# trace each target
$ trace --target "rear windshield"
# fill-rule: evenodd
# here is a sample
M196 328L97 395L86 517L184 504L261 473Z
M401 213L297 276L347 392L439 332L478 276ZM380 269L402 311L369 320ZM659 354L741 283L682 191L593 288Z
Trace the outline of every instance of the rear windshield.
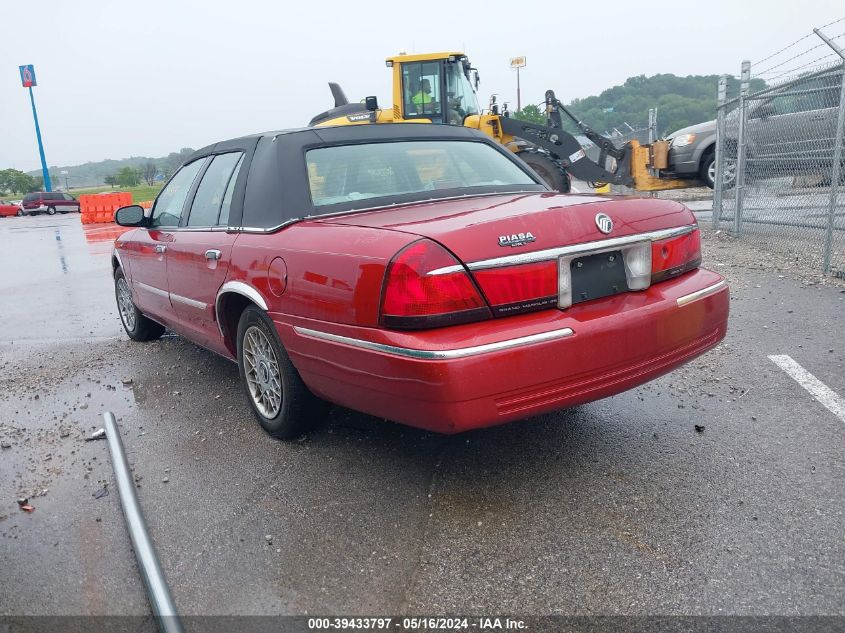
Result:
M315 207L327 207L325 211L360 208L381 202L388 204L407 201L509 191L534 191L547 189L511 159L485 142L427 140L372 143L318 148L307 151L306 158L312 202Z

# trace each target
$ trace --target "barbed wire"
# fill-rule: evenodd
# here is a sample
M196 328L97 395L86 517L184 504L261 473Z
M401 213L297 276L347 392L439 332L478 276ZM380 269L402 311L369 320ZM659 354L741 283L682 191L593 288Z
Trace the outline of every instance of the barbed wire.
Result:
M834 61L842 59L836 54L831 52L823 56L810 61L802 65L785 71L772 77L767 78L766 82L772 82L784 77L792 75L799 71L812 66L816 66L821 67L825 65L825 60L829 60L829 62L832 66Z
M752 63L752 66L761 64L761 63L773 58L796 45L800 42L814 36L815 32L810 32L772 54L762 59ZM816 28L823 29L843 21L845 21L845 17L835 20Z
M828 46L826 42L823 41L818 44L808 49L772 66L762 71L751 73L756 77L760 77L788 63L793 60L821 47ZM835 36L828 38L835 42L839 38L845 36L845 31Z

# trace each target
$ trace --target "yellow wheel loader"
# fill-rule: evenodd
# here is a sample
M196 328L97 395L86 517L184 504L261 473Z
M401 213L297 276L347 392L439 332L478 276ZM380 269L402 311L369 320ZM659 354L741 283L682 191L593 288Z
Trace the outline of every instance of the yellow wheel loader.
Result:
M573 115L549 90L545 94L546 125L539 125L509 117L507 110L501 113L494 101L486 112L479 107L476 92L479 81L478 73L462 52L389 56L385 62L393 71L393 104L391 109L379 109L375 97L368 97L361 103L350 103L337 83L329 83L335 102L335 107L314 117L309 126L327 126L403 122L429 123L466 126L482 131L514 151L557 191L569 191L570 175L586 182L623 185L638 191L653 191L691 187L692 181L660 177L660 170L667 167L667 143L663 140L647 146L632 141L618 148L608 139L590 128ZM566 115L599 150L598 162L591 161L575 137L564 129L561 114Z

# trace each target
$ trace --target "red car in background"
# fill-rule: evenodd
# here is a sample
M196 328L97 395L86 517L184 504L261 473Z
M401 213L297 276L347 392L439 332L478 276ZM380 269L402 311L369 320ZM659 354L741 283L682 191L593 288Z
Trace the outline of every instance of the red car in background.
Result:
M499 424L617 394L666 373L714 347L726 334L729 298L724 278L700 267L700 234L693 214L674 201L556 194L521 160L477 131L452 126L384 124L274 132L218 143L195 153L168 182L147 214L140 206L123 207L115 216L120 225L134 227L116 240L112 262L119 313L128 336L137 341L156 339L166 327L238 363L246 396L264 430L279 438L295 437L318 423L325 401L418 427L449 434Z
M20 205L9 202L0 201L0 217L6 217L18 215L22 215L22 213Z

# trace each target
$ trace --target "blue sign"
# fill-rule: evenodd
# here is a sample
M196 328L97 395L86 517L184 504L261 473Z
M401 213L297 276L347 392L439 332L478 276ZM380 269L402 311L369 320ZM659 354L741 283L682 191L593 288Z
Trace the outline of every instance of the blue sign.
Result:
M23 65L19 66L19 69L23 88L24 87L32 87L37 85L34 68L34 65L30 64L31 65Z

